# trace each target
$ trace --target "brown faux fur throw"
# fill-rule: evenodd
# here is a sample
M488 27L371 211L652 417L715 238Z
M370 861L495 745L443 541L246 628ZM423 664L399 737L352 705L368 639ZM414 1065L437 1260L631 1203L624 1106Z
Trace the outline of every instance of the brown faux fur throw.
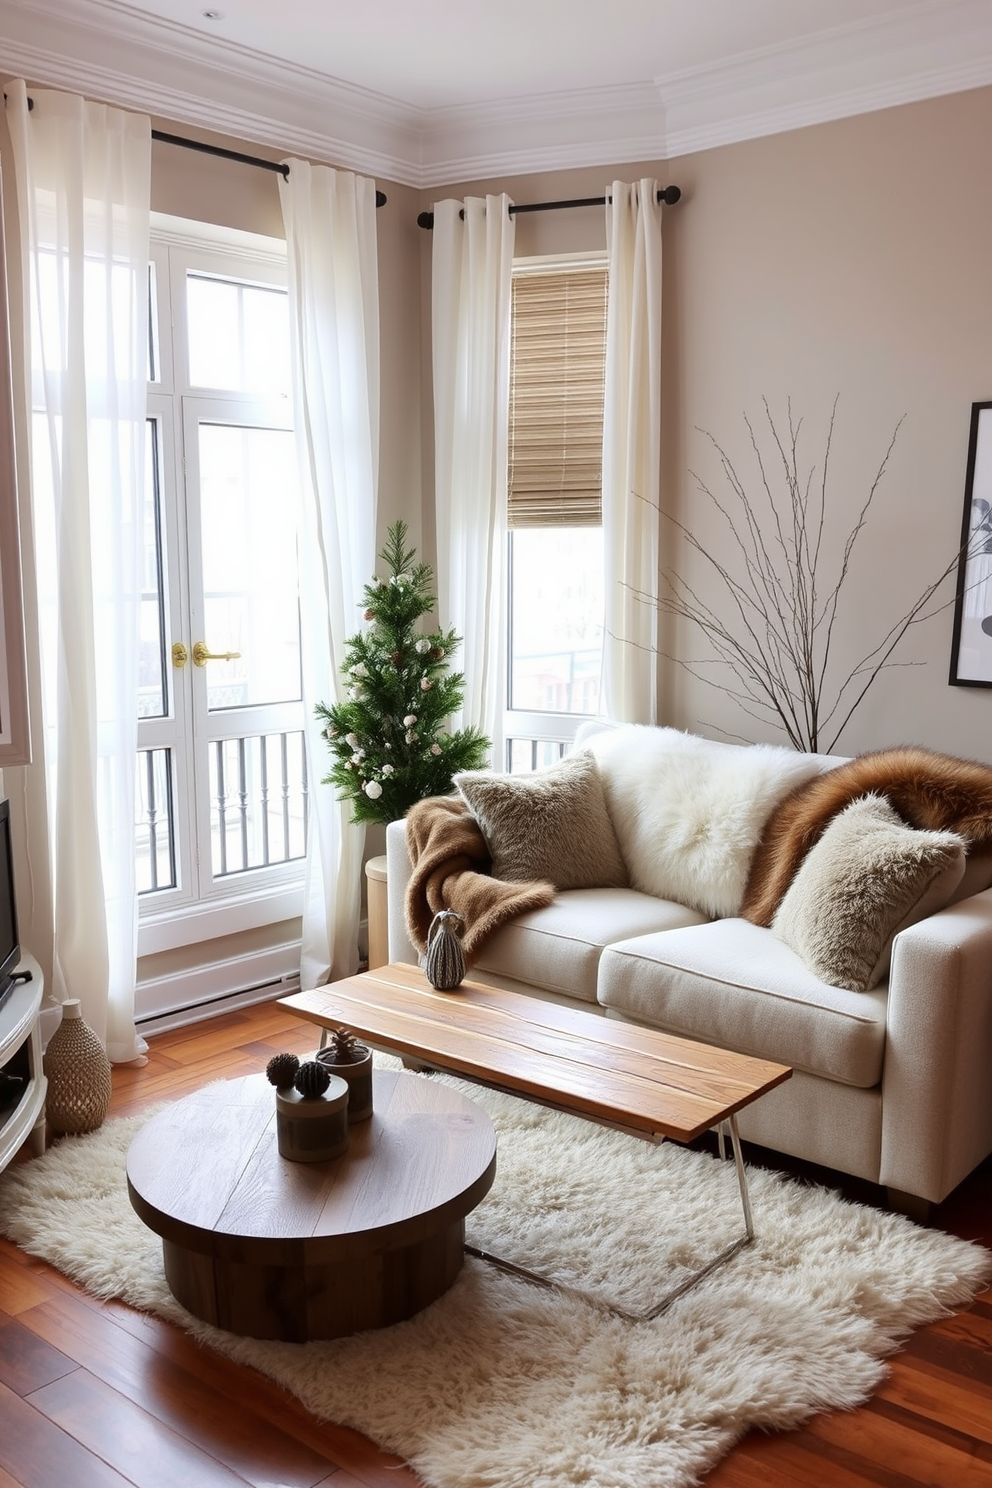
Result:
M406 836L413 872L408 885L405 904L406 927L411 940L421 954L425 953L427 933L434 914L447 908L460 913L464 922L462 945L466 961L469 965L487 937L515 916L548 905L555 898L555 888L546 882L518 883L494 879L489 874L490 859L482 833L464 801L457 797L434 797L418 801L406 814Z
M969 850L992 851L992 767L913 746L907 746L864 754L800 785L784 797L766 822L752 861L740 914L757 925L769 925L802 859L818 840L830 820L851 801L872 792L885 796L907 824L916 829L956 831L968 841Z

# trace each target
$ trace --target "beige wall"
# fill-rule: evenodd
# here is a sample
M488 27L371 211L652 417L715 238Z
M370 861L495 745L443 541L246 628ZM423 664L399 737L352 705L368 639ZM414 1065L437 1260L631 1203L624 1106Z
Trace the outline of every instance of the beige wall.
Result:
M765 396L781 419L790 400L809 428L809 458L818 459L833 398L839 396L833 455L834 532L845 535L899 418L904 421L872 521L861 539L838 640L840 664L861 658L956 551L960 532L970 405L992 397L992 195L987 159L992 127L992 89L983 89L662 162L469 183L426 194L425 199L505 189L520 203L602 193L611 180L653 176L684 191L680 206L665 211L663 498L669 513L690 524L714 554L723 552L724 525L696 490L690 469L715 482L720 472L701 429L715 436L742 471L749 467L744 413L760 419ZM947 686L952 620L950 608L905 638L895 658L907 664L883 674L837 745L844 753L908 741L992 760L992 690ZM665 720L681 727L773 739L776 734L676 668L664 666ZM603 246L605 232L600 208L518 217L517 253L554 253ZM695 582L707 583L668 527L665 557ZM690 658L706 654L699 642L668 631L665 647Z

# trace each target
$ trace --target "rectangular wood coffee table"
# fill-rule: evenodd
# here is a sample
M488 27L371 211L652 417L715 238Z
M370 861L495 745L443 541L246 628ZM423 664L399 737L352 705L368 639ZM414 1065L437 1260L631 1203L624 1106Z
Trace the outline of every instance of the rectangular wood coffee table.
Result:
M791 1076L790 1067L562 1006L466 979L454 992L435 992L417 966L396 963L278 1000L282 1008L327 1030L344 1026L378 1048L542 1104L620 1129L654 1142L672 1138L685 1143L711 1129L730 1133L744 1213L745 1233L642 1317L655 1317L680 1295L752 1240L754 1232L735 1113ZM544 1279L487 1253L466 1246L470 1253L540 1282Z

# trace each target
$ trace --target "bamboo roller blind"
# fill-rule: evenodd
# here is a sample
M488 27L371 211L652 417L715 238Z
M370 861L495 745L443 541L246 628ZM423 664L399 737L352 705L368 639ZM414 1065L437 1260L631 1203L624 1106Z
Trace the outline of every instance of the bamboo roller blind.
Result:
M509 434L508 521L510 527L599 525L601 521L602 453L607 291L607 266L594 266L514 275L512 291L510 429Z

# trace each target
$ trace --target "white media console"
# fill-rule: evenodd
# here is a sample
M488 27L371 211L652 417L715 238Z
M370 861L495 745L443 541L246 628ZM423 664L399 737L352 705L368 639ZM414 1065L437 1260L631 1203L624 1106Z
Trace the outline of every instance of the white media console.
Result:
M0 1169L4 1168L26 1140L30 1139L34 1155L43 1155L45 1148L45 1109L47 1082L44 1074L39 1019L44 987L42 971L32 956L23 953L18 970L31 972L31 980L18 983L0 1010L0 1070L25 1081L15 1103L0 1110Z

